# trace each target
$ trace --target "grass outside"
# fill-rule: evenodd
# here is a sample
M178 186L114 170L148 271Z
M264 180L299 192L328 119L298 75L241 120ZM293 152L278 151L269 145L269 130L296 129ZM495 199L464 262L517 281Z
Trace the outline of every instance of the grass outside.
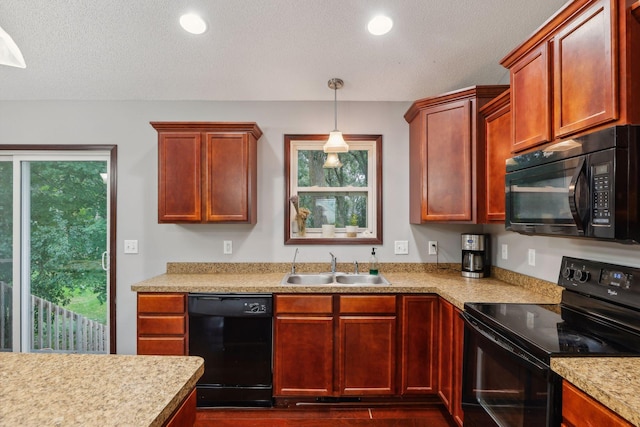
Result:
M106 325L107 311L107 303L100 303L96 295L89 290L82 291L78 290L72 295L70 303L65 308L80 314L91 319Z

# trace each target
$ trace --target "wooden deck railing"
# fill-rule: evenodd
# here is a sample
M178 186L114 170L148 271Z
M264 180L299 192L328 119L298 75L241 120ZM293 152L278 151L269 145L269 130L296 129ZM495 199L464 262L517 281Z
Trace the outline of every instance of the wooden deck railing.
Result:
M30 348L35 351L42 350L51 350L61 352L106 353L107 329L105 325L31 294L32 343ZM11 287L0 281L0 346L0 350L11 348L11 311L12 307L11 300Z

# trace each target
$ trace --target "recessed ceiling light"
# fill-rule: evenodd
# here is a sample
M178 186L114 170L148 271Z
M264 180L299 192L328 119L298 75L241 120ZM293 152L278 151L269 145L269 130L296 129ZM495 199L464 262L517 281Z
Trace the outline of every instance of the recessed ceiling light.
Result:
M190 33L195 34L200 34L204 33L207 29L207 25L205 21L198 15L194 13L189 13L181 16L180 19L180 24L184 30Z
M369 21L368 26L368 30L371 34L376 35L383 35L389 32L393 25L393 21L389 17L382 15L378 15Z

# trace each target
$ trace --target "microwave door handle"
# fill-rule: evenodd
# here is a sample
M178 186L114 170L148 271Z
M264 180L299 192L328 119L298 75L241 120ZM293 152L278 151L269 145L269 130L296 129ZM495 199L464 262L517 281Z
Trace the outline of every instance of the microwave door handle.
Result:
M575 198L578 196L585 197L584 191L582 194L577 194L576 189L579 183L580 177L583 173L584 168L586 163L585 157L581 157L569 185L569 189L568 198L570 210L575 223L579 234L583 235L585 231L583 221L578 208L580 202Z

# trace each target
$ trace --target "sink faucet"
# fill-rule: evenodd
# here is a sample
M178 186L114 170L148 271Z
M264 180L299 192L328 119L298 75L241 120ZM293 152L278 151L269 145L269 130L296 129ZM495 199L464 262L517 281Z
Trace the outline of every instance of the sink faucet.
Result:
M299 250L297 247L294 254L294 256L291 268L291 274L295 274L296 272L296 267L295 262L296 264L296 258L299 251Z
M357 261L358 260L354 261L354 274L359 274L359 266Z
M334 254L330 252L331 258L331 273L336 273L337 263L337 259Z

